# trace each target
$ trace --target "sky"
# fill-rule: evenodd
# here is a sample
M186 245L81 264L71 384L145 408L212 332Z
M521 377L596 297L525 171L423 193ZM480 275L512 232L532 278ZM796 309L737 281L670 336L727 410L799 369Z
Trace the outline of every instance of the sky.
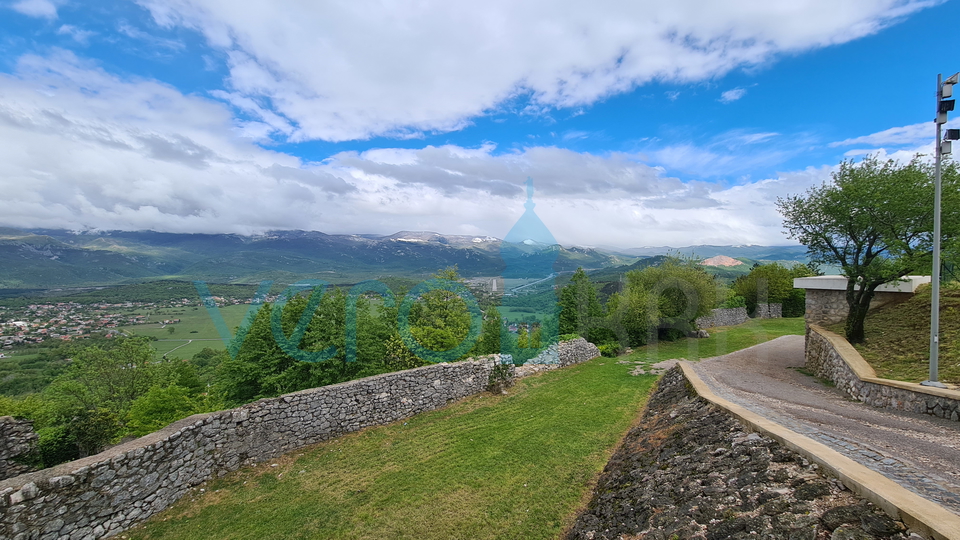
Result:
M949 33L960 19L960 0L592 0L394 0L289 0L285 2L238 0L0 0L0 225L23 228L259 234L282 229L316 230L331 234L387 234L407 230L503 238L524 211L526 178L534 179L536 212L561 244L588 246L788 245L775 200L826 182L840 162L872 154L903 161L933 151L936 76L960 71L960 56Z

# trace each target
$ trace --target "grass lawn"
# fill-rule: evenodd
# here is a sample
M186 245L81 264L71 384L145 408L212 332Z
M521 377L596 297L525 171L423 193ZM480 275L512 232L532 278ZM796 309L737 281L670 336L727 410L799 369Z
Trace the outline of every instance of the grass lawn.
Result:
M654 363L667 359L684 359L693 361L720 355L752 346L785 335L803 335L805 331L804 318L794 318L764 319L750 319L741 325L706 329L711 337L700 339L688 339L671 342L664 341L636 349L632 354L621 359Z
M654 350L641 349L622 359L598 358L583 364L520 380L507 396L482 394L400 422L341 437L207 483L202 494L196 489L168 510L123 535L135 539L387 538L448 539L532 539L557 537L589 497L592 484L643 405L657 377L628 375L635 365L617 364L620 359L657 361L682 356L697 358L728 352L785 334L803 332L803 320L751 321L738 327L716 329L708 339L697 340L695 356L683 342L660 345Z
M865 320L865 342L854 346L881 378L911 382L919 382L929 379L929 353L931 306L931 288L923 285L911 299L900 304L884 306L869 312ZM960 284L952 284L941 287L940 312L939 381L947 383L960 384ZM844 336L844 323L827 327L832 331Z

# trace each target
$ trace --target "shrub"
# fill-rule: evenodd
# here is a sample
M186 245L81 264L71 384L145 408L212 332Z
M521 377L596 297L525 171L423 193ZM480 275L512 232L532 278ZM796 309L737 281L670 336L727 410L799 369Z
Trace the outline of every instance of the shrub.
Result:
M620 355L624 349L619 343L615 342L607 342L597 346L602 356L607 357L616 357Z
M744 297L739 295L735 295L725 300L719 307L723 309L737 308L742 307L746 307L746 301Z

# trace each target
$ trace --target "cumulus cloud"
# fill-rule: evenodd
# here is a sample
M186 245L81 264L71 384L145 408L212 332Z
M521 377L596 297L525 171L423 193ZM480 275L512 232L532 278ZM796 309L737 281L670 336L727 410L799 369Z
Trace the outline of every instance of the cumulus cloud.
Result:
M600 0L588 4L576 2L494 0L470 3L435 0L384 3L371 0L331 3L287 3L227 0L138 0L162 27L183 26L203 33L210 45L227 53L230 92L263 103L295 129L289 133L269 122L262 124L272 135L295 141L317 139L340 141L379 136L411 137L423 132L457 130L472 119L520 98L528 111L538 115L553 108L585 105L651 81L685 83L718 77L734 69L762 64L781 54L841 43L872 34L916 10L938 3L934 0L811 0L800 2L676 0L672 2Z
M254 232L267 228L309 228L324 201L353 191L353 187L342 179L305 164L293 156L265 150L234 134L231 112L219 102L182 94L174 88L152 81L120 79L82 61L69 52L60 51L48 57L22 56L13 75L0 75L0 138L6 142L0 147L0 217L9 225L35 227L142 229L183 232Z
M553 147L536 147L500 152L493 143L473 148L450 145L416 149L384 148L335 154L321 163L306 163L294 156L261 148L246 138L223 102L183 94L155 81L118 78L64 50L47 57L22 56L14 73L0 76L0 138L6 142L0 149L0 224L21 227L255 233L278 229L303 229L337 233L391 233L401 230L430 230L458 234L504 236L524 211L524 180L534 177L536 211L562 244L635 246L652 244L731 243L783 243L772 200L813 181L815 173L800 173L723 189L705 182L684 182L669 176L663 168L646 165L637 155L622 153L595 155ZM748 140L766 134L727 134L729 140Z

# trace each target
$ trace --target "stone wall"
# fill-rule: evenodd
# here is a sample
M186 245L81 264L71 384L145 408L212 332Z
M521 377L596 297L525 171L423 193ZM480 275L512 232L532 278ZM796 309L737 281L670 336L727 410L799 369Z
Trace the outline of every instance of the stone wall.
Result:
M600 476L592 498L566 535L566 539L591 540L632 538L717 540L724 539L906 539L906 527L883 513L879 508L857 497L817 465L769 437L750 432L728 412L699 397L679 367L674 367L661 378L637 426L628 433Z
M231 410L191 416L152 434L83 459L0 481L0 537L14 540L67 538L80 539L108 537L168 507L190 488L206 480L251 464L279 456L292 450L370 426L385 424L443 406L450 402L485 390L492 367L500 360L495 356L484 360L432 365L402 372L390 373L262 400Z
M763 319L780 318L782 317L782 303L761 303L756 306L755 318Z
M32 422L27 420L18 420L8 416L0 417L0 480L10 478L24 473L33 470L30 466L19 463L16 458L29 454L36 446L37 436L32 427Z
M927 414L960 422L960 391L941 390L916 384L878 378L873 370L859 354L843 337L812 324L807 324L805 346L806 368L820 377L830 380L841 390L853 398L873 406Z
M722 326L731 326L741 324L748 320L748 315L745 307L739 307L738 308L712 309L712 315L697 318L695 321L696 326L701 329Z
M849 310L846 300L846 290L813 289L805 289L805 319L808 324L830 325L845 321ZM870 309L874 309L884 305L906 301L913 296L913 292L887 292L877 291L871 301Z
M583 362L600 356L600 352L597 346L587 341L583 337L559 343L558 346L559 366L564 367Z
M499 354L480 359L432 365L405 371L384 374L261 400L230 410L191 416L154 433L90 457L0 481L0 538L16 540L91 539L111 536L168 507L192 487L246 465L261 462L302 447L372 426L381 425L444 406L451 402L485 390L493 367L502 361ZM557 345L558 365L566 366L600 356L596 347L581 338ZM511 378L516 370L509 364Z

